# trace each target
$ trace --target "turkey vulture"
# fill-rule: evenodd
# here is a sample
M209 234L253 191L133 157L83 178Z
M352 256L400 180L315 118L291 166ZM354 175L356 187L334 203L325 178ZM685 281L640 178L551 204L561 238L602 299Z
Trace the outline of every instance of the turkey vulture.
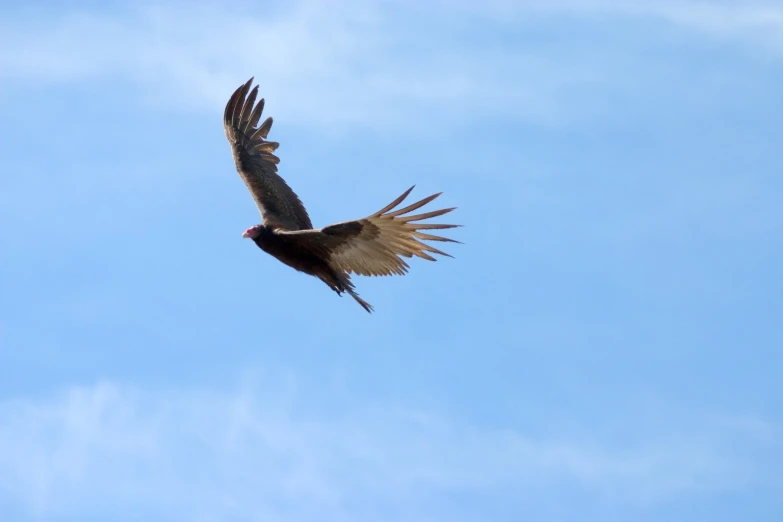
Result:
M427 240L458 243L454 240L420 231L453 228L459 225L414 222L446 214L455 208L436 210L415 215L406 215L439 197L439 192L399 210L391 211L408 196L413 186L382 209L364 218L330 225L319 229L314 229L303 203L277 172L278 157L273 154L280 144L266 139L274 120L270 116L258 126L264 106L263 98L256 104L258 85L250 90L252 79L238 88L229 99L224 112L224 127L237 170L253 197L262 217L262 223L248 228L242 238L251 238L259 248L292 268L318 278L340 295L346 291L369 313L374 308L356 293L349 274L371 276L404 275L409 266L400 256L409 258L415 256L435 262L430 253L453 257L419 240Z

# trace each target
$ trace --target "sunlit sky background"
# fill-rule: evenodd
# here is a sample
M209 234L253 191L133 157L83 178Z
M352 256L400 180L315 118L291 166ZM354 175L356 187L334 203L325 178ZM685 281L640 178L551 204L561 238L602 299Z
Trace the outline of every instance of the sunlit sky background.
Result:
M656 1L443 2L424 2L61 3L2 3L0 16L0 520L16 521L575 521L780 521L783 517L783 153L783 3ZM355 278L358 292L377 309L371 316L350 299L272 259L240 234L260 218L234 167L220 117L231 91L254 75L275 122L270 138L280 142L281 173L305 202L316 226L369 215L415 183L414 197L444 191L437 205L456 206L453 259L413 262L409 276L381 279Z

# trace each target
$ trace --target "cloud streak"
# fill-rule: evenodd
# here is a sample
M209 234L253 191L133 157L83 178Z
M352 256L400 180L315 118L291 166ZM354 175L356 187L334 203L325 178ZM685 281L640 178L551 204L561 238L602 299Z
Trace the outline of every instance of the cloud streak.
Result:
M4 503L38 515L97 514L125 506L164 517L214 520L364 520L375 509L398 506L406 520L437 512L438 501L455 494L464 499L487 491L515 490L520 502L541 488L557 484L623 503L651 503L696 491L746 488L758 463L746 459L725 444L771 444L771 426L759 421L731 422L713 426L721 429L671 439L651 437L636 447L614 447L607 443L586 443L587 436L558 436L544 441L513 430L484 428L406 406L368 403L344 410L332 407L330 417L307 406L308 394L296 381L269 375L262 386L255 380L231 392L214 389L174 389L150 391L108 382L68 388L55 395L37 399L7 400L0 404L0 495Z
M102 89L127 84L139 89L146 102L190 110L220 111L230 91L253 74L262 85L263 95L273 103L275 115L295 124L314 126L328 133L354 128L425 130L429 120L449 120L455 124L500 115L555 126L588 101L584 93L629 74L628 63L601 52L600 46L591 52L539 47L529 39L535 25L565 14L587 22L599 16L614 16L621 25L639 17L659 19L689 30L782 49L783 10L768 6L686 2L661 2L630 6L627 2L482 2L480 10L468 4L439 9L411 4L342 2L338 4L308 1L258 11L243 3L230 8L196 4L187 10L140 4L127 9L94 13L75 11L55 14L21 10L0 24L0 75L6 82L47 83L93 82ZM475 24L491 24L496 32L510 36L502 42L469 37Z
M275 115L332 130L350 127L399 128L413 122L424 127L429 117L453 115L455 119L477 111L496 112L501 109L544 121L553 117L551 98L542 93L558 91L592 73L577 63L567 75L559 72L554 64L520 51L499 52L489 46L460 44L447 29L430 28L433 34L423 34L413 27L400 33L405 10L376 5L346 4L339 8L319 2L300 2L279 12L259 12L203 6L186 11L148 6L121 13L88 14L70 13L47 21L32 16L19 23L4 23L0 67L6 79L63 83L116 77L140 87L149 101L189 109L220 110L232 89L253 74L263 86L263 95L274 101ZM524 86L517 81L520 75L532 79Z

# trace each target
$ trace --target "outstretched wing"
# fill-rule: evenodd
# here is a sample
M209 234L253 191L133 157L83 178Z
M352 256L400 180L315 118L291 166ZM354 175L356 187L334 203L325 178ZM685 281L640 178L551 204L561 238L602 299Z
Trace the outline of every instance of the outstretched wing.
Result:
M258 127L264 104L263 98L254 106L258 91L258 86L249 91L253 77L248 82L238 88L233 94L226 105L224 115L224 126L227 138L231 147L237 170L251 193L266 225L274 224L290 230L312 229L312 225L306 209L296 194L277 173L277 165L280 159L272 153L278 148L279 143L265 140L274 121L270 116Z
M448 254L422 241L433 241L460 243L454 240L425 232L421 230L445 229L457 227L461 225L415 222L435 217L451 212L454 208L437 210L415 215L405 215L438 198L439 192L399 210L391 211L409 195L413 186L387 206L366 218L334 224L318 230L281 233L323 256L333 268L349 273L368 276L404 275L410 266L402 258L415 256L432 261L436 260L430 253L453 257Z

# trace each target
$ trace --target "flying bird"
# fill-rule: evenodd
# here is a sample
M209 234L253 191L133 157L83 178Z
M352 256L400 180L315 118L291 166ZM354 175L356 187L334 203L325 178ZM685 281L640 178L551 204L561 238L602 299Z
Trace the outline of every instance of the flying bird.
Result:
M368 313L373 311L373 306L357 294L350 275L377 276L404 275L410 266L402 258L417 257L432 261L436 260L431 254L452 256L422 241L459 242L423 231L453 228L461 225L417 222L449 213L455 208L440 209L413 215L409 214L437 198L441 193L434 194L398 210L393 210L412 192L413 186L386 206L365 218L341 222L315 230L303 203L278 172L279 159L274 153L280 143L266 140L274 119L268 117L258 126L264 106L263 98L256 103L258 84L251 91L252 77L232 94L225 108L224 117L225 133L231 148L237 171L249 190L262 217L262 223L248 228L241 237L253 240L258 247L290 267L318 278L339 295L348 292Z

